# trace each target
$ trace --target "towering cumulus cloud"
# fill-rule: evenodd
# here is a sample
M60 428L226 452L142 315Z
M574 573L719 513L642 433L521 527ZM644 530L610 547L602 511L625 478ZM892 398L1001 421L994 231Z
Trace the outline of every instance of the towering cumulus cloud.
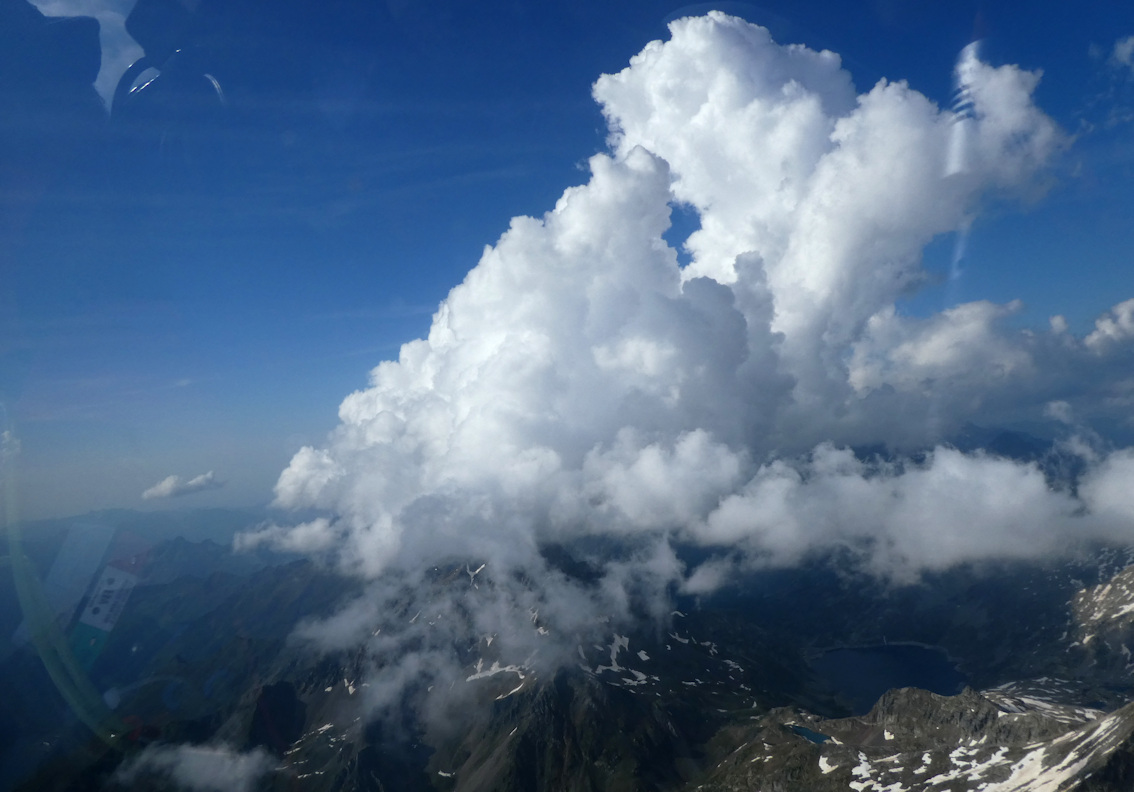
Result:
M967 421L995 422L1008 413L1043 419L1047 402L1082 419L1115 407L1123 389L1115 362L1132 357L1126 303L1115 308L1086 340L1072 337L1058 318L1045 333L1010 331L1002 323L1018 306L970 302L921 319L903 317L894 303L922 282L921 251L930 240L965 227L985 202L1035 191L1066 138L1031 101L1038 75L966 58L964 78L970 101L964 169L947 167L954 116L903 83L883 81L859 95L836 54L774 43L765 29L716 12L671 23L671 40L652 42L619 74L600 77L593 90L610 127L609 152L591 158L589 182L569 189L543 218L519 217L441 305L428 335L372 371L370 387L346 397L326 447L299 450L276 486L279 505L323 509L328 516L292 529L275 526L242 539L333 551L346 569L382 581L451 559L484 564L496 582L495 597L568 620L628 611L669 587L708 591L744 565L795 562L813 551L846 546L878 574L905 577L975 557L1031 555L1055 550L1067 533L1109 537L1130 527L1134 503L1114 481L1130 471L1130 455L1099 456L1075 496L1050 485L1037 466L934 446ZM583 590L549 567L541 548L587 535L614 536L634 551L595 560L601 583ZM692 261L683 268L665 237L674 204L700 216L700 228L684 242ZM707 564L688 569L670 548L680 542L716 548ZM859 444L884 444L898 455L867 463L846 449ZM311 629L329 640L376 607ZM505 596L502 581L523 579L526 591ZM901 452L929 451L903 461Z

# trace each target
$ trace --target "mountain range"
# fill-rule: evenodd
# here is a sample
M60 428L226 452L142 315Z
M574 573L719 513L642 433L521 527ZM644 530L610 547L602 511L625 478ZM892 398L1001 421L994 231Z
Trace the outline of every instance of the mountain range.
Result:
M380 707L372 693L398 665L368 645L330 650L295 640L296 629L314 617L331 617L364 586L308 560L236 556L226 545L177 537L148 548L146 567L88 674L115 722L112 741L94 737L55 689L31 643L10 646L0 674L4 780L20 790L216 788L342 790L784 790L961 791L1128 790L1134 785L1134 708L1130 670L1134 630L1134 558L1123 548L1095 547L1057 561L968 564L900 585L865 577L836 556L816 558L800 568L760 570L713 596L674 596L669 614L634 624L599 624L555 643L573 647L570 658L511 657L487 635L451 648L461 671L442 695L411 675ZM492 589L491 573L456 561L428 577L439 597L455 587ZM248 770L247 779L218 782L193 770L192 758ZM585 576L585 565L571 546L555 546L558 566ZM391 622L424 618L414 599L382 616ZM536 614L524 616L537 638L554 630ZM29 543L42 572L51 548Z

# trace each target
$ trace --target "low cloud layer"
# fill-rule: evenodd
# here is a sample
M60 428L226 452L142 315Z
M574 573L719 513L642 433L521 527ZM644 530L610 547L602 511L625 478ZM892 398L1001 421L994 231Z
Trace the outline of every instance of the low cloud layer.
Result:
M259 748L243 754L223 746L163 745L150 745L116 772L115 780L130 785L142 779L161 782L164 788L170 787L188 792L247 792L253 789L260 778L274 767L275 763L270 755Z
M206 490L218 489L224 486L223 482L216 479L213 470L188 480L183 480L180 476L170 475L160 482L144 491L141 496L145 500L178 497Z
M272 526L241 541L331 554L346 571L375 580L373 596L306 632L326 646L372 634L386 598L412 608L422 570L445 561L486 563L488 569L437 608L465 613L471 635L504 634L516 613L539 611L538 623L569 632L589 620L662 612L666 591L709 592L752 566L796 563L814 552L844 548L877 575L908 581L922 571L987 557L1030 557L1059 551L1069 538L1128 539L1134 515L1132 454L1092 440L1074 444L1087 466L1076 494L1053 486L1038 466L941 445L969 422L1122 422L1134 402L1132 301L1109 308L1086 338L1073 336L1059 316L1043 331L1013 329L1008 320L1020 307L977 300L918 319L901 314L897 302L926 280L920 252L935 237L964 233L986 205L1039 196L1067 138L1031 99L1040 76L1013 66L991 67L969 53L959 76L967 95L962 157L957 152L959 118L902 82L882 81L859 95L836 54L776 44L765 29L716 12L671 23L671 40L651 43L619 74L601 76L593 90L610 127L609 152L591 158L589 182L569 189L543 217L519 217L440 306L428 334L373 370L369 387L345 398L338 426L323 447L301 448L276 485L279 506L322 510L326 517L294 527ZM613 537L630 549L616 557L593 556L597 582L584 587L556 571L543 550L550 544ZM692 261L683 268L665 237L674 205L698 216L701 226L683 244ZM708 548L709 562L688 569L671 549L681 542ZM889 448L887 456L864 461L847 448L871 445ZM479 605L456 606L476 588Z

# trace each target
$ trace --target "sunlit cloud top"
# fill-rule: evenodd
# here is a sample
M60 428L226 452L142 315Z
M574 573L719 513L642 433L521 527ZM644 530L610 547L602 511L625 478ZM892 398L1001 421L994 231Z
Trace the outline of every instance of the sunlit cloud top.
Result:
M610 127L610 152L590 159L591 181L569 189L543 218L519 217L440 306L427 338L405 344L398 359L374 368L370 387L347 397L338 411L342 422L324 447L302 448L277 483L278 505L322 509L332 516L299 527L292 546L335 547L345 567L368 576L446 555L488 557L505 566L530 564L540 542L596 533L688 541L718 548L739 563L793 563L818 548L853 547L879 572L902 575L989 555L1026 555L1050 551L1084 504L1049 488L1036 467L942 448L916 462L869 465L844 448L878 443L894 450L930 448L970 421L994 422L1008 410L1044 421L1046 404L1061 399L1085 417L1110 409L1099 393L1117 387L1116 360L1130 353L1125 304L1116 307L1086 339L1010 329L1017 303L968 302L918 320L900 314L895 303L924 279L920 253L932 239L964 229L988 202L1033 195L1068 138L1031 100L1040 75L1010 65L993 68L967 49L962 74L971 120L964 173L946 169L955 117L903 82L881 81L859 96L836 54L777 44L762 27L713 12L671 23L671 40L651 42L621 73L601 76L593 90ZM664 236L677 203L699 216L700 227L683 242L692 259L684 269ZM1110 534L1117 526L1084 518L1074 530Z

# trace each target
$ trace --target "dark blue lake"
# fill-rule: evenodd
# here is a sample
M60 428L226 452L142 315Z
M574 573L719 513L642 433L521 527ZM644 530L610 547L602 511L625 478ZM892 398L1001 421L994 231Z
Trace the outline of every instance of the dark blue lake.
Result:
M960 692L967 681L943 651L934 648L903 644L888 644L864 647L831 649L811 661L812 670L851 705L854 714L858 715L867 713L881 695L892 688L915 687L943 695L952 695Z

